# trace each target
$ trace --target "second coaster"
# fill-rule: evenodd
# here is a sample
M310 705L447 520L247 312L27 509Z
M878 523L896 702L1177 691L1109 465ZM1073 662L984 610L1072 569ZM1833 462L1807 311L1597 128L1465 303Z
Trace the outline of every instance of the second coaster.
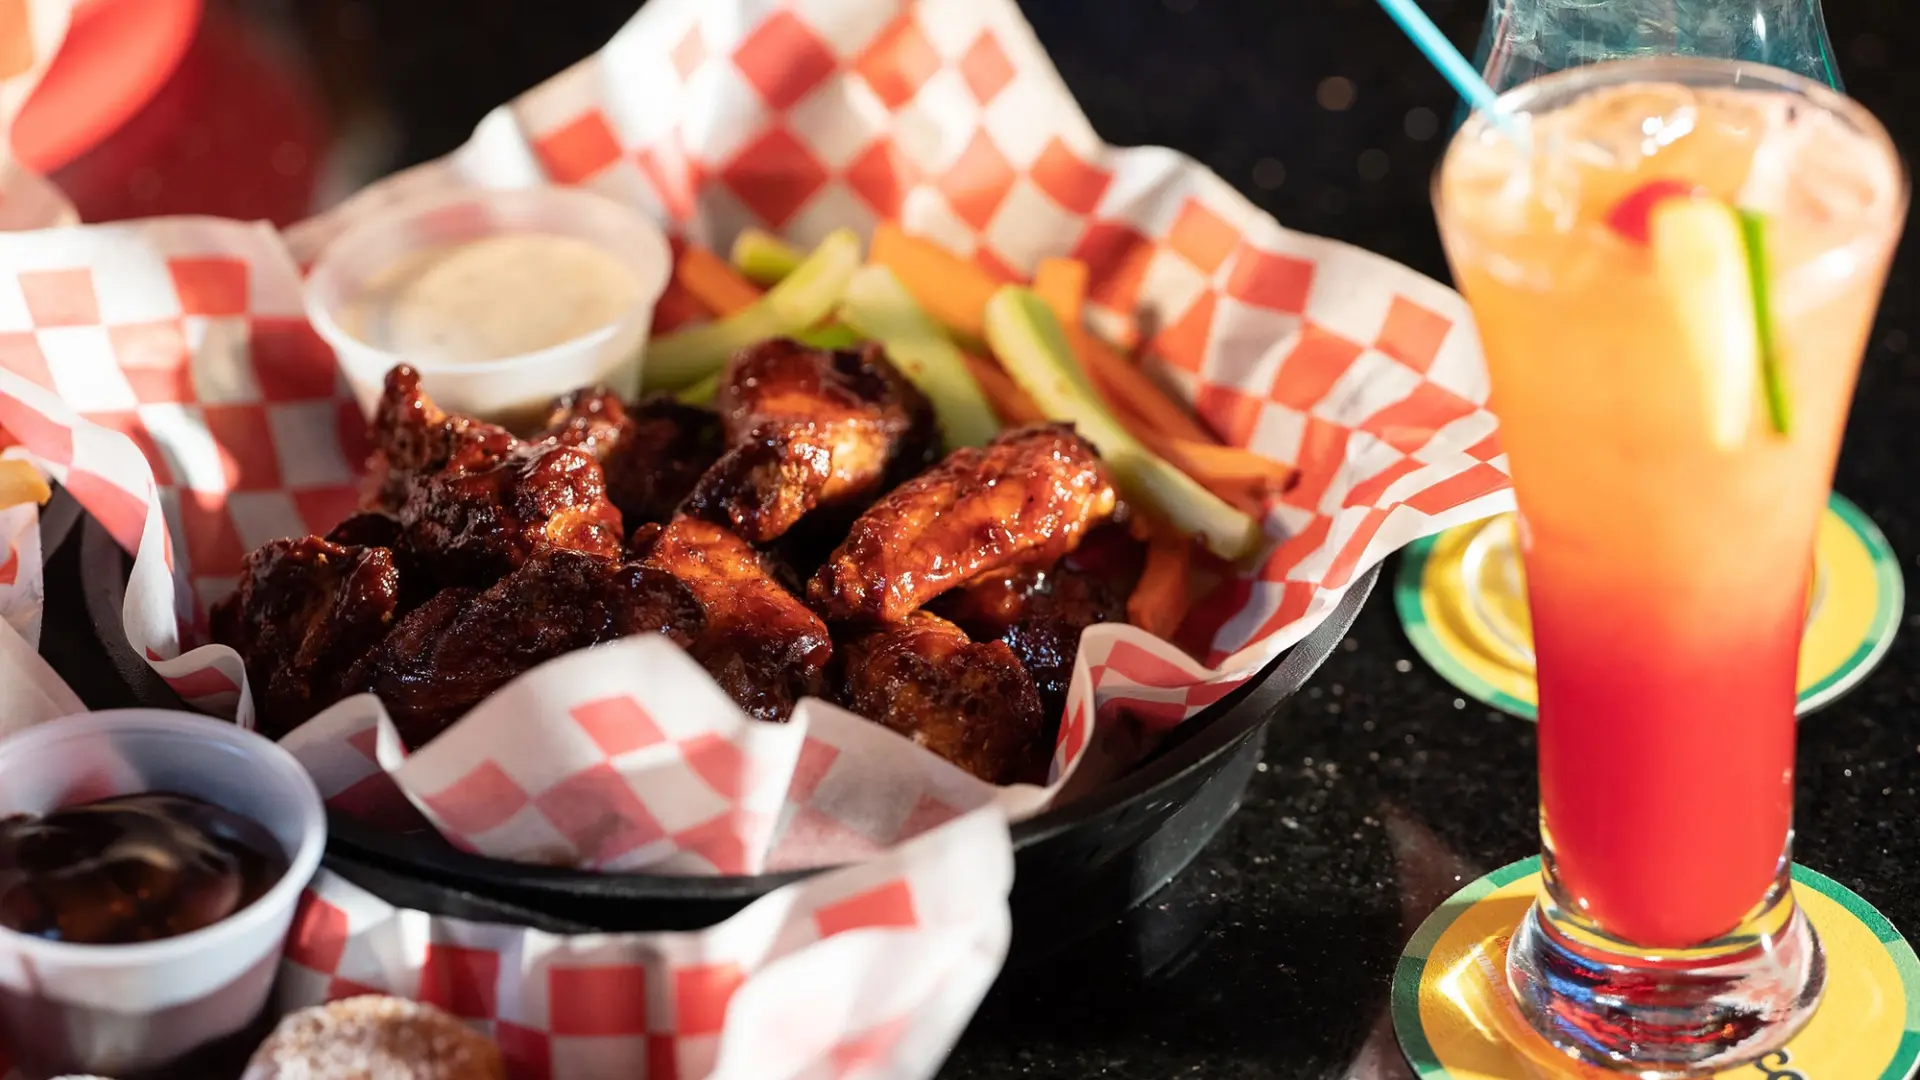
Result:
M1535 719L1537 699L1526 598L1511 514L1460 526L1407 547L1394 588L1396 607L1410 641L1425 660L1462 693L1515 716ZM1892 646L1904 601L1904 585L1898 561L1880 530L1853 503L1834 493L1822 521L1816 545L1815 580L1801 652L1798 711L1803 715L1832 701L1865 677Z
M1629 1074L1605 1072L1576 1064L1553 1049L1520 1016L1507 991L1504 971L1508 941L1538 891L1539 860L1537 856L1496 871L1466 886L1428 917L1410 941L1396 969L1391 995L1393 1022L1404 1053L1420 1080L1540 1080L1546 1076L1617 1080ZM1824 1000L1808 1025L1784 1048L1749 1066L1719 1074L1723 1080L1911 1080L1920 1064L1920 959L1889 921L1862 898L1834 880L1796 865L1793 869L1795 897L1814 926L1826 953L1828 977Z

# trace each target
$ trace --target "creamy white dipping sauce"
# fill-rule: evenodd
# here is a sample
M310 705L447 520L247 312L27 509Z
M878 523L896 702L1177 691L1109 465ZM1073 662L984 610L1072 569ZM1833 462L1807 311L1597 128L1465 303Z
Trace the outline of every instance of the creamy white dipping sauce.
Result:
M494 236L415 252L366 282L363 293L344 307L340 323L347 332L370 345L418 363L460 363L506 358L558 345L616 323L642 302L640 281L622 261L591 243L574 237L538 232Z

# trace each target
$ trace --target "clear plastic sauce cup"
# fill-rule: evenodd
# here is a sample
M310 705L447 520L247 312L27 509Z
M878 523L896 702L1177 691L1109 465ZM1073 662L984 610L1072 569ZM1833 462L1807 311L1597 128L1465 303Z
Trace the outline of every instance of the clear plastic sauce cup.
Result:
M480 189L438 194L395 204L349 229L322 250L306 278L306 314L318 334L332 347L364 413L372 411L387 371L404 362L420 371L425 392L442 408L519 428L536 426L550 400L560 392L598 382L629 398L638 391L639 365L654 309L671 273L672 252L662 231L645 214L604 197L576 189L540 187L510 190Z
M288 752L266 739L228 723L190 714L155 710L116 710L50 721L0 741L0 816L43 813L116 795L172 791L214 804L262 825L281 847L290 869L260 899L216 924L179 936L125 946L50 941L0 927L0 1043L27 1077L85 1074L126 1078L149 1072L247 1027L266 1006L298 900L318 867L327 834L322 800L307 773Z

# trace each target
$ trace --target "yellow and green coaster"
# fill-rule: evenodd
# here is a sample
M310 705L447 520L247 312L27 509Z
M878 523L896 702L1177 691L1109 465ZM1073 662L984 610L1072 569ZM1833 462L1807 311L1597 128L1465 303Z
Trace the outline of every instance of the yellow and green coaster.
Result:
M1396 970L1390 1001L1394 1025L1404 1053L1419 1080L1540 1080L1557 1077L1617 1080L1621 1075L1580 1065L1551 1048L1521 1017L1506 988L1504 973L1508 941L1538 890L1540 859L1536 857L1500 869L1466 886L1428 917L1408 944ZM1787 1046L1752 1065L1719 1074L1725 1080L1911 1080L1920 1064L1920 959L1884 915L1839 882L1797 865L1792 868L1796 900L1811 921L1826 953L1828 981L1823 1001L1809 1024Z
M1537 700L1529 619L1512 514L1505 514L1427 537L1407 547L1395 585L1395 603L1407 635L1421 656L1462 693L1515 716L1534 720ZM1832 701L1863 679L1886 654L1897 631L1904 602L1904 584L1897 557L1876 525L1854 504L1835 493L1822 520L1816 544L1815 574L1800 662L1798 711L1803 715Z

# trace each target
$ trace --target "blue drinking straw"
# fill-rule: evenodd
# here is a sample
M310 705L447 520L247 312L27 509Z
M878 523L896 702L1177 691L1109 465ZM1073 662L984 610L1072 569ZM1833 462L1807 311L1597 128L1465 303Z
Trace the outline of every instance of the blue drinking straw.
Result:
M1516 133L1512 118L1500 109L1497 95L1462 54L1453 45L1417 4L1416 0L1378 0L1379 4L1396 22L1428 59L1473 108L1485 112L1498 126L1511 135Z

